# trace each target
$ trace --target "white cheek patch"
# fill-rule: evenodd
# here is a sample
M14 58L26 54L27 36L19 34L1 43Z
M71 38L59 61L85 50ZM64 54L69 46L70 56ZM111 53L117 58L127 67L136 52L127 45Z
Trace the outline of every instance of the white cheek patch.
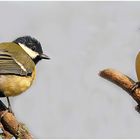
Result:
M20 43L18 43L24 50L32 59L36 58L39 54L36 52L32 50L25 45Z

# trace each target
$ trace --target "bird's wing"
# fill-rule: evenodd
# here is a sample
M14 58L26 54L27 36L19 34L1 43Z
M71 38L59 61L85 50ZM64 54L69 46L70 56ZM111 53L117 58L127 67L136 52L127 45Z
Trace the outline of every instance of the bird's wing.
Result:
M1 50L0 51L0 75L3 74L8 74L19 75L24 76L31 75L32 71L31 71L26 68L25 67L24 65L20 63L17 59L13 58L11 54L5 51Z

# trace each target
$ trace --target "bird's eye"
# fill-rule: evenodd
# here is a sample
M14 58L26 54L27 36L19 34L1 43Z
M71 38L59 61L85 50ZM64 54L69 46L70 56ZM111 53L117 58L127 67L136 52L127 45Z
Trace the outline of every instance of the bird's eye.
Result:
M32 46L32 50L35 51L36 49L36 47L34 46Z

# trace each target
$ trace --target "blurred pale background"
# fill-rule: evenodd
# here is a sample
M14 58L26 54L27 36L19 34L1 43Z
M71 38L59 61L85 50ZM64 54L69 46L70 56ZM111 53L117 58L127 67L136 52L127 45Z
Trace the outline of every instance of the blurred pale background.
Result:
M14 112L18 119L26 124L36 138L140 138L140 116L134 109L136 103L121 89L109 82L99 77L98 72L105 68L111 67L121 71L136 80L135 67L135 59L136 55L140 49L140 2L0 2L0 42L11 41L17 37L24 35L30 35L36 37L42 44L45 53L51 57L51 61L43 61L38 64L37 69L37 77L32 87L22 95L11 99Z

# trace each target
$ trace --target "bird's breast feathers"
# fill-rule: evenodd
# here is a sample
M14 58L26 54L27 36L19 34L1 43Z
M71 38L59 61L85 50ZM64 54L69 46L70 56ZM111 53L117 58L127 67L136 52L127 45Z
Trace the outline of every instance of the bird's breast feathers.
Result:
M0 75L0 91L4 93L4 95L8 97L11 96L16 96L20 94L26 90L31 86L33 81L35 78L36 73L35 70L34 70L31 76L25 76L9 75Z

